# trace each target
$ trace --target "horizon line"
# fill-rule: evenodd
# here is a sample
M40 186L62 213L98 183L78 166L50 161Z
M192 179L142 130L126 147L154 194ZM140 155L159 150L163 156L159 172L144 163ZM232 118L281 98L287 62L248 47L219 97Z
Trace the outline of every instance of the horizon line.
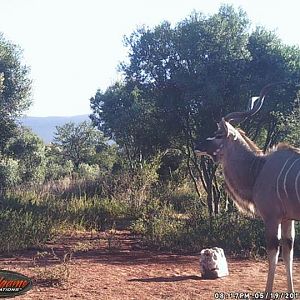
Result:
M82 114L66 115L51 115L43 116L31 115L27 115L25 114L20 117L23 118L69 118L73 117L88 116L91 114L87 113L86 114Z

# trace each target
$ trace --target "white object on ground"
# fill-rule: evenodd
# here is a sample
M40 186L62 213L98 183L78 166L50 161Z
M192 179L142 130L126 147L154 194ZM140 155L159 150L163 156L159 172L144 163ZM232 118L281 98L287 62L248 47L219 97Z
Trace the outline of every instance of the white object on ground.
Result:
M200 270L202 277L202 278L209 279L215 279L221 277L223 277L229 275L228 266L224 252L222 248L215 247L213 248L207 249L203 249L200 254Z

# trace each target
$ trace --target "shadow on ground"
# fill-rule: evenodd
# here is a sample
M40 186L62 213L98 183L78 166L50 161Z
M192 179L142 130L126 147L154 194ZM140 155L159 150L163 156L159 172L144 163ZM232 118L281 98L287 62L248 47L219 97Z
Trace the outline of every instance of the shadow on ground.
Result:
M143 283L152 282L174 282L190 280L203 280L201 277L193 275L186 275L184 276L179 276L161 277L143 278L139 278L129 279L128 282L145 282Z

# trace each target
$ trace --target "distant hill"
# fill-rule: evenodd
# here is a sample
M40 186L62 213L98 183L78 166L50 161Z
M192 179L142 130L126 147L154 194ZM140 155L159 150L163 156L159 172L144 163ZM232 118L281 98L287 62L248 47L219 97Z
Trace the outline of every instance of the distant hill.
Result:
M27 116L23 118L22 117L21 123L25 126L31 128L34 133L35 133L47 144L53 141L54 133L55 131L56 133L56 126L60 126L64 124L69 122L73 122L77 124L86 121L90 120L88 115L77 115L79 116L61 117L33 117Z

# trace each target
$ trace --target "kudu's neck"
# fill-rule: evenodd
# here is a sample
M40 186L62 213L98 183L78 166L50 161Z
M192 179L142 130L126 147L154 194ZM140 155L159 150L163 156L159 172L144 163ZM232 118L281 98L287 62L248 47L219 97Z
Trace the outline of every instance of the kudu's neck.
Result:
M256 147L254 143L249 144L249 140L244 139L241 135L235 140L229 140L224 150L221 163L223 168L225 181L227 189L239 206L246 210L254 211L249 205L252 203L252 193L255 182L264 164L264 157L256 151Z
M250 145L247 140L246 140L241 136L240 136L235 140L228 140L227 144L225 147L223 156L222 163L224 167L231 166L229 167L236 166L235 163L238 162L242 163L242 165L246 165L251 162L259 156L258 152L254 149L255 145L254 144ZM241 166L237 164L237 167L241 168Z

